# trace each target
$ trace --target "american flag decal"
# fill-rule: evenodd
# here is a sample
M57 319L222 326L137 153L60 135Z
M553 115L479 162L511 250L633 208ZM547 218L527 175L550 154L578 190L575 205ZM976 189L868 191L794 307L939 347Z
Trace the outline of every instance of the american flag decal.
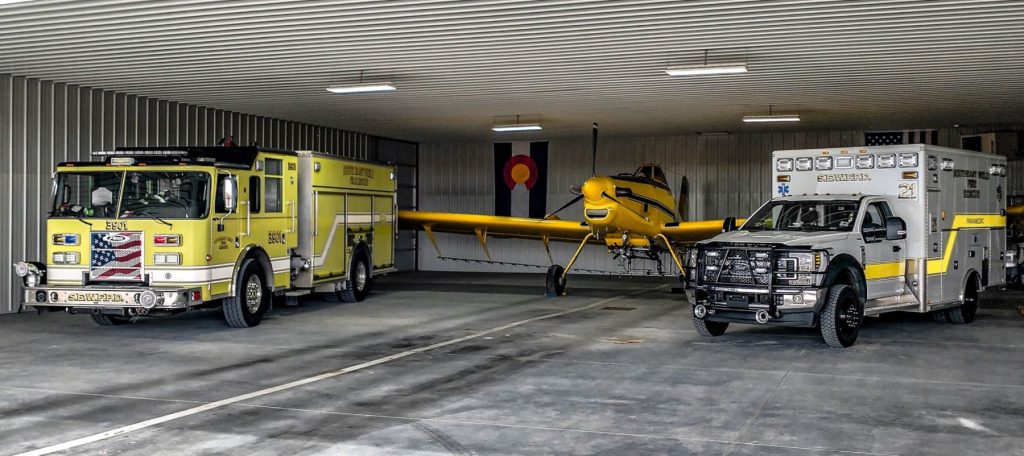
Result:
M90 279L95 280L138 281L143 280L142 269L142 243L143 237L141 232L92 232L91 237L91 260Z

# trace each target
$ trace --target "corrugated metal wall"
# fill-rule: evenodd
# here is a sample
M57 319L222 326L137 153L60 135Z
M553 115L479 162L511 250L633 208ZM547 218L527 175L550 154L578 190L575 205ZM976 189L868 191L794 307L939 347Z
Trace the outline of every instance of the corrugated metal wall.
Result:
M662 164L676 196L682 176L687 176L690 186L689 220L718 219L730 216L746 217L771 195L770 155L773 150L854 146L863 145L864 131L845 131L756 133L721 136L622 137L600 139L597 169L599 175L632 172L639 164L650 162ZM425 143L420 145L420 208L424 210L494 214L493 142L471 143ZM549 149L549 177L547 205L550 211L572 198L569 188L582 183L590 174L590 141L588 137L577 140L552 140ZM546 266L548 261L541 242L507 239L490 239L488 245L492 260ZM428 239L421 232L419 266L423 270L441 270L511 272L539 272L545 269L440 260ZM484 259L485 255L475 237L446 234L437 234L443 256L470 259ZM577 267L602 271L616 271L616 262L600 247L587 247ZM938 132L938 145L959 147L959 135L970 133L963 130L943 129ZM566 264L575 246L565 244L552 244L552 253L555 263ZM562 219L582 220L581 207L575 206L558 215ZM671 260L667 259L666 270L674 271Z
M91 151L111 149L118 146L175 145L215 145L224 135L233 134L237 144L257 144L273 148L314 150L352 158L376 159L377 137L330 128L101 90L10 76L0 75L0 187L0 216L5 220L0 225L0 297L11 297L0 302L0 314L17 310L20 285L12 271L12 263L26 259L41 260L44 253L45 217L51 203L51 174L56 162L88 160Z

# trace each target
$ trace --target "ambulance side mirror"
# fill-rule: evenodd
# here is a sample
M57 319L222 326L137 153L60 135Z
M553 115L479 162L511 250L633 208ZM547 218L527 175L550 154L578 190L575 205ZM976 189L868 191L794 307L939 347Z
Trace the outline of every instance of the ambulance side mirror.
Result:
M901 217L888 217L886 220L886 240L901 240L906 238L906 223Z
M221 196L223 204L223 208L228 212L231 212L235 210L237 203L237 180L235 176L228 176L223 180L222 192Z

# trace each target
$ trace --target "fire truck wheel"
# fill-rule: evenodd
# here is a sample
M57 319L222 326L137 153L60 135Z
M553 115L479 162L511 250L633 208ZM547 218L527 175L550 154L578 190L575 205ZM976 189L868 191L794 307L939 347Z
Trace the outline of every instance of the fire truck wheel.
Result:
M949 321L955 324L968 324L974 321L979 305L979 296L977 282L973 276L969 279L965 288L961 305L948 309Z
M222 299L222 309L226 322L230 327L246 328L258 325L270 306L271 294L264 281L264 275L257 261L253 259L248 259L243 262L235 286L235 296Z
M566 279L564 276L564 267L560 265L554 264L549 267L546 274L546 291L549 296L563 296L566 286Z
M130 323L130 318L121 316L110 315L95 313L90 315L95 323L101 326L117 326L124 325Z
M863 309L859 299L853 288L845 284L840 284L832 287L829 293L825 306L820 317L820 333L825 342L833 348L844 348L853 345L858 335L863 319Z
M345 302L359 302L364 300L372 288L372 280L369 263L365 250L360 250L358 254L353 257L351 265L349 269L349 278L342 289L337 292L339 299Z
M692 320L695 328L699 334L705 337L711 337L720 336L724 334L729 326L729 322L721 322L709 321L694 317Z

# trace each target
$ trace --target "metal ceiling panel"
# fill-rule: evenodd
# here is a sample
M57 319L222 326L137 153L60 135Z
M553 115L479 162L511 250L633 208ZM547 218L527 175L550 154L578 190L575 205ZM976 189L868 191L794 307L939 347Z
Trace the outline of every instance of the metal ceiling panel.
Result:
M667 135L706 130L757 131L786 129L885 128L938 128L954 124L1010 124L1024 114L1024 2L972 0L923 1L725 0L687 1L285 1L217 1L37 0L0 6L0 72L276 117L411 140L490 139L495 117L519 114L541 119L546 137L584 135L595 120L609 133ZM712 62L745 61L751 71L729 76L669 77L663 71L669 65L701 63L706 49ZM329 94L326 86L359 81L360 72L365 80L394 82L398 92L351 95ZM741 115L765 113L771 104L777 112L799 113L804 120L797 126L743 125Z

